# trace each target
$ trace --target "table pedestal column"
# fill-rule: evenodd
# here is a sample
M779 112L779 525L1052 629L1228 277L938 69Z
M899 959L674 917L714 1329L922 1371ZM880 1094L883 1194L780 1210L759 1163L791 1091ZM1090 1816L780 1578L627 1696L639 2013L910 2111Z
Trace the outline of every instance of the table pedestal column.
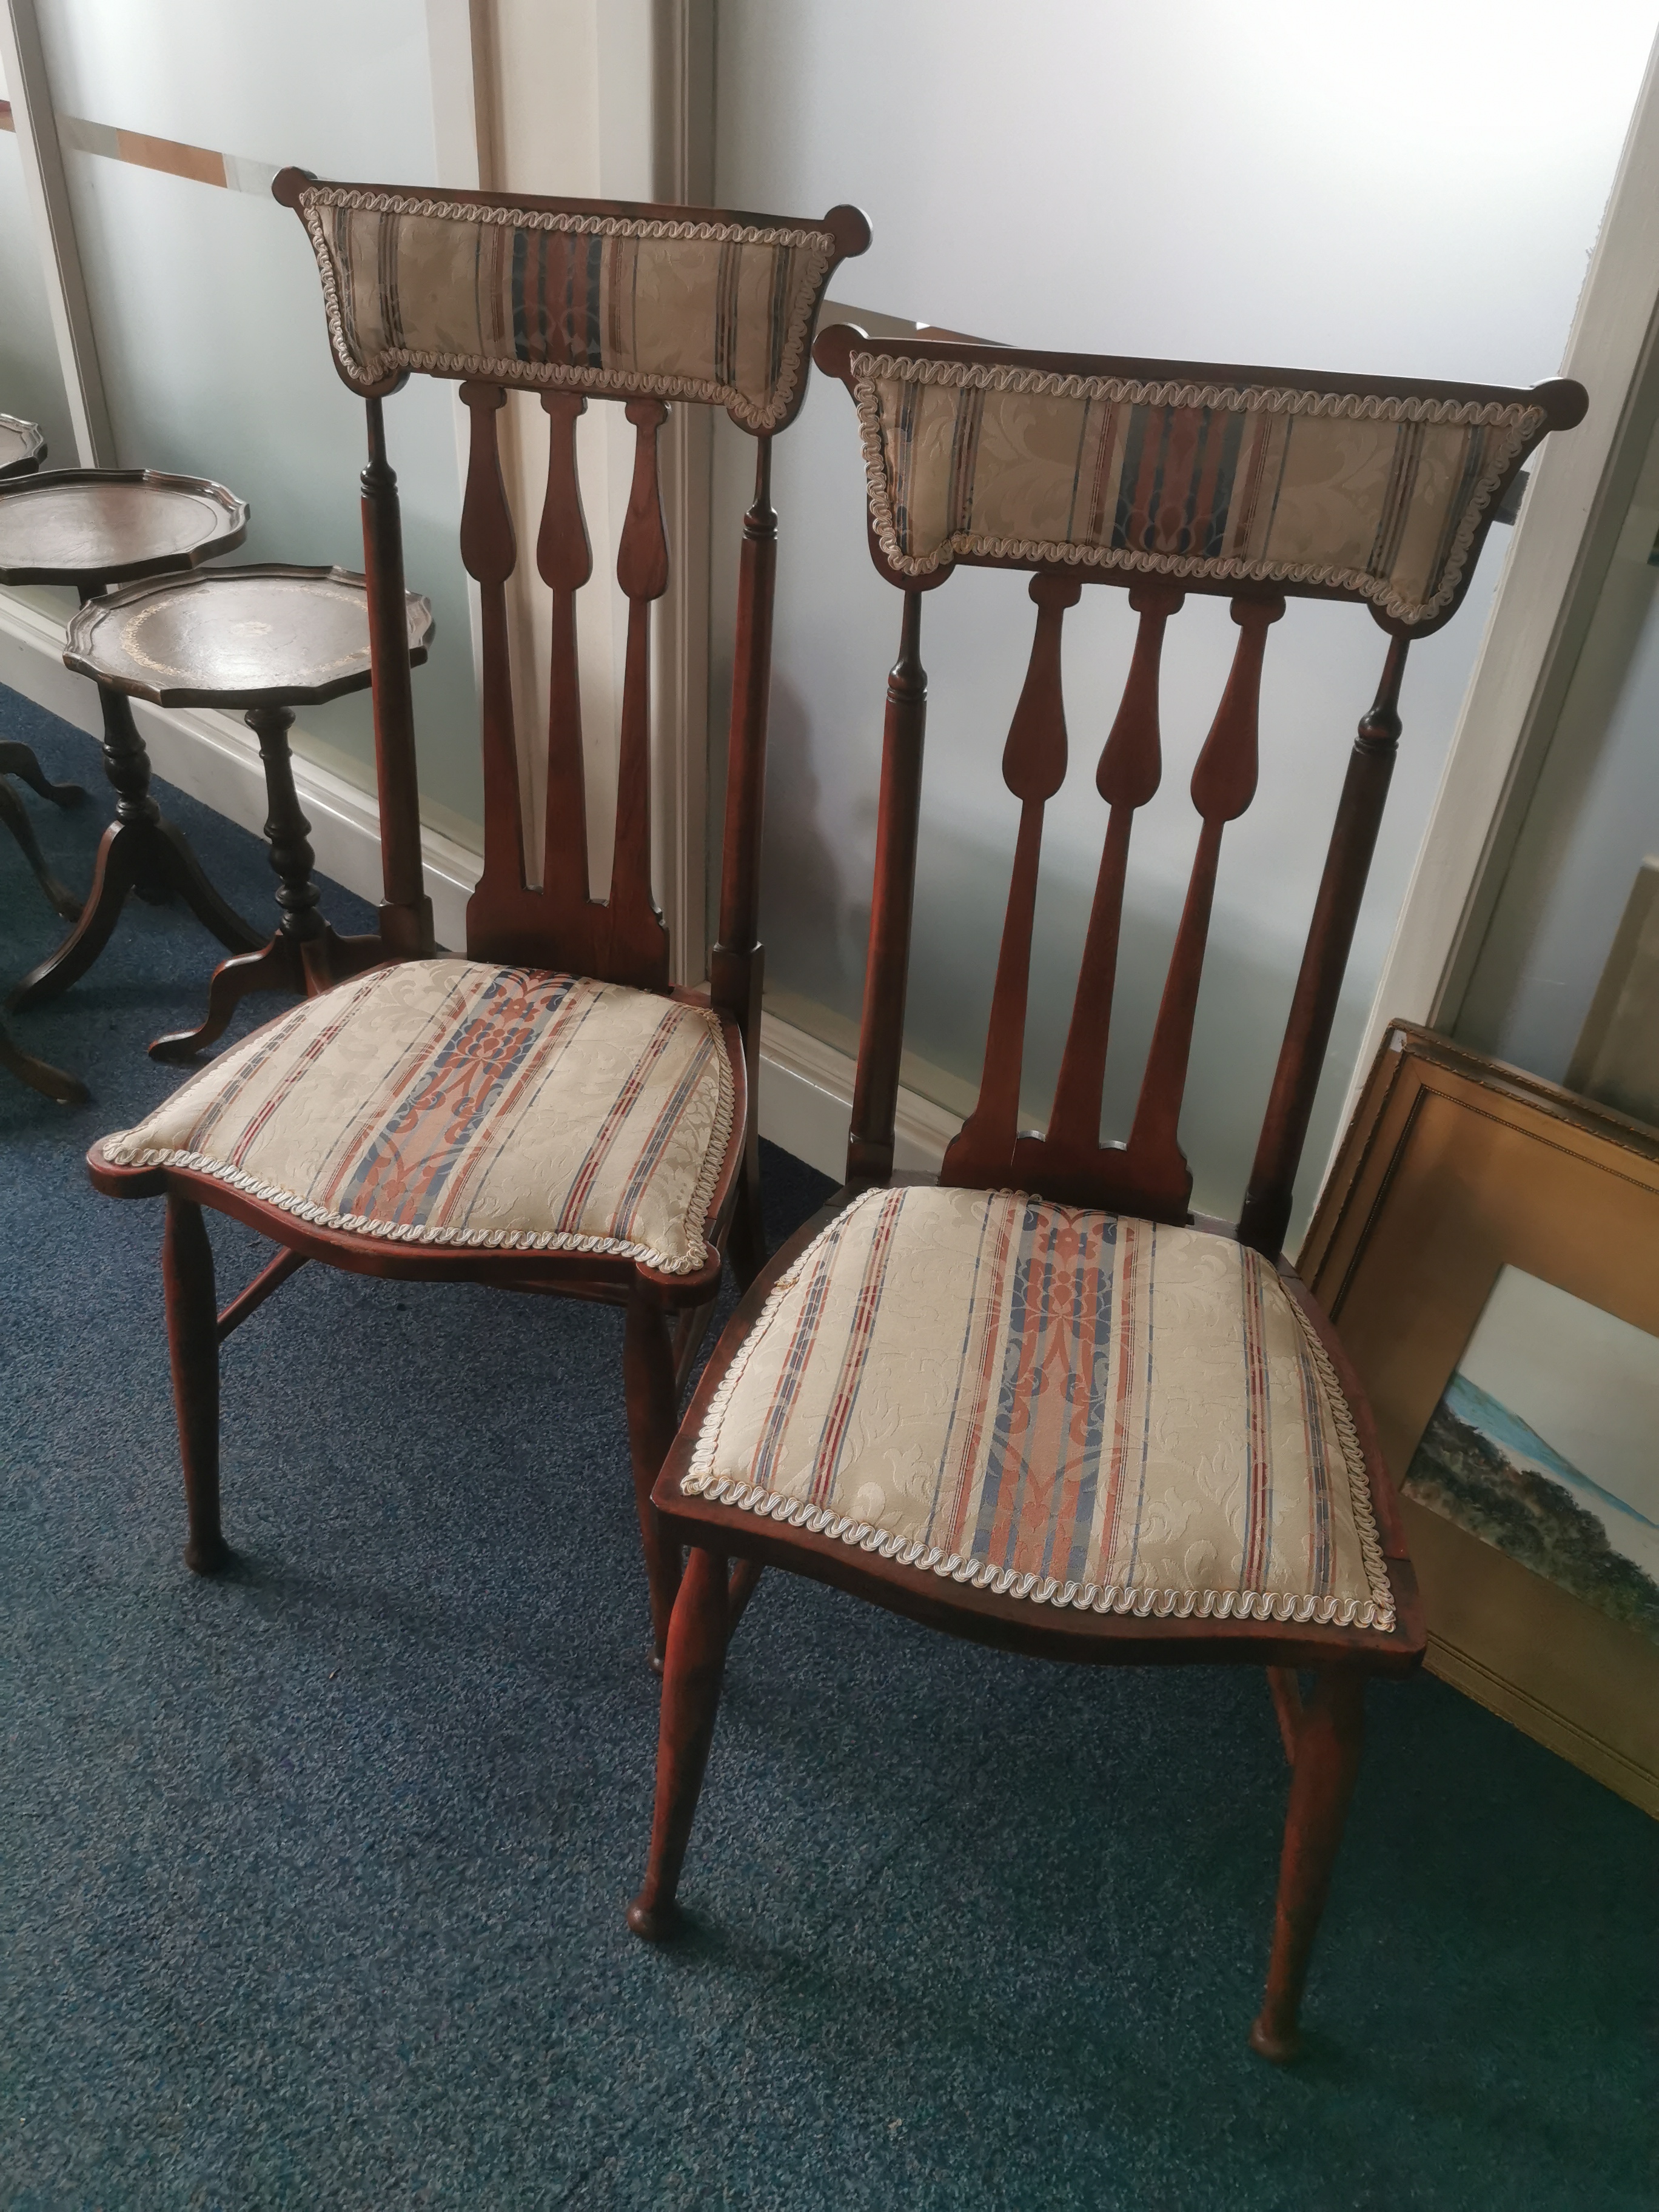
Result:
M251 708L245 717L258 740L266 782L269 813L265 827L271 866L278 877L277 902L283 915L276 935L261 949L222 963L210 978L207 1018L197 1029L155 1039L149 1048L151 1058L169 1062L187 1061L222 1036L241 998L260 990L288 990L300 996L314 995L388 957L380 937L340 938L318 911L320 894L312 874L315 857L309 840L310 825L297 800L288 733L295 717L286 706Z

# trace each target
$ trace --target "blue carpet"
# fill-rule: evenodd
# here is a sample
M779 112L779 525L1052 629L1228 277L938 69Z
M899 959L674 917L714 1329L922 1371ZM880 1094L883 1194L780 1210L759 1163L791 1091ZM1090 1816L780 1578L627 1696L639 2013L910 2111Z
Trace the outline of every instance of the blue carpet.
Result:
M145 1039L194 1018L216 948L180 910L133 908L99 967L53 1009L19 1018L22 1040L86 1076L96 1103L69 1112L0 1080L4 1174L3 1777L0 1777L0 2201L9 2207L337 2207L1169 2208L1630 2207L1656 2204L1650 2050L1656 1830L1630 1807L1432 1680L1373 1693L1370 1745L1308 1996L1309 2057L1277 2073L1245 2049L1263 1965L1285 1780L1266 1686L1255 1673L1061 1670L958 1645L797 1579L769 1576L740 1631L685 1886L691 1935L659 1952L623 1927L648 1832L657 1707L625 1446L617 1316L576 1305L305 1271L230 1342L223 1362L225 1524L242 1565L214 1583L187 1575L157 1268L160 1207L95 1199L81 1155L179 1080L144 1057ZM62 874L82 884L106 807L90 741L1 694L0 726L97 792L78 817L27 802ZM163 793L215 878L252 919L274 911L262 847L194 804ZM20 975L59 934L8 840L0 836L0 973ZM805 1216L827 1186L775 1151L766 1160L775 1237ZM216 1218L223 1286L243 1280L262 1248ZM336 925L363 927L367 913L330 887Z

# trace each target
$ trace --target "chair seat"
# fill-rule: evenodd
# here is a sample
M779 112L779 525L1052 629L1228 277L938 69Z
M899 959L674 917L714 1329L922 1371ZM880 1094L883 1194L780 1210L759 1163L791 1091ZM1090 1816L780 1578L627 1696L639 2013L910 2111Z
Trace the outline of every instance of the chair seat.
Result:
M711 1010L630 988L534 969L441 958L380 968L303 1003L221 1055L135 1128L106 1139L103 1154L112 1164L190 1167L313 1224L363 1236L441 1245L616 1253L678 1274L706 1264L707 1217L732 1138L734 1081L720 1021Z
M1394 1607L1358 1434L1328 1352L1273 1267L1251 1249L1212 1233L1051 1204L1015 1193L921 1187L866 1192L836 1218L781 1276L711 1401L680 1491L836 1538L931 1574L1046 1605L1169 1617L1247 1618L1394 1629Z

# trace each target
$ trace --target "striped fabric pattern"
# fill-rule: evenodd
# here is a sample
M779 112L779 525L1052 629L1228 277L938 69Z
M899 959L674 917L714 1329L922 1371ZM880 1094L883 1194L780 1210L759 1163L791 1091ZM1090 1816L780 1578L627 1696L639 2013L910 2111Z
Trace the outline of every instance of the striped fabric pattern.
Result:
M352 186L319 185L302 192L299 207L318 259L335 354L349 381L368 387L405 370L477 377L510 385L717 403L752 431L776 428L793 412L807 369L806 345L836 248L829 232L488 207Z
M710 1404L682 1490L829 1534L927 1572L1043 1604L1142 1614L1311 1620L1391 1631L1394 1606L1355 1426L1327 1352L1273 1268L1251 1249L1217 1235L1050 1204L1015 1193L917 1187L865 1193L822 1232L781 1280Z
M732 1138L734 1091L720 1024L711 1011L626 987L537 970L444 958L380 968L299 1006L216 1059L137 1127L105 1140L112 1164L191 1167L319 1225L397 1241L518 1249L613 1251L675 1273L700 1267L708 1256L705 1219Z
M1158 385L860 353L852 360L875 534L889 564L904 574L927 574L960 556L1067 562L1118 571L1322 586L1355 595L1408 625L1428 622L1455 603L1477 532L1514 462L1544 431L1539 406L1291 392L1267 387Z

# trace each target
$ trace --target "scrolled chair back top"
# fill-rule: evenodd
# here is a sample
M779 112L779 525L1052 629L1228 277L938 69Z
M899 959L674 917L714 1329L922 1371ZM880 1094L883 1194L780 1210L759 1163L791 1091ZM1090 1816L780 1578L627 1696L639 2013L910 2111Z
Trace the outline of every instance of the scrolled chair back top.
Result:
M820 334L815 358L848 385L860 414L873 543L893 581L918 583L962 561L1032 567L1061 564L1121 583L1163 574L1191 589L1235 592L1253 583L1293 594L1364 601L1389 629L1419 635L1447 621L1466 591L1486 526L1526 455L1547 431L1571 427L1585 411L1583 387L1561 379L1529 390L1407 380L1346 377L1263 368L1042 353L935 341L874 342L842 325Z
M365 396L388 392L410 372L606 398L718 404L751 434L773 433L791 421L805 392L812 323L828 278L841 259L868 245L868 225L856 209L838 206L821 219L793 219L660 204L524 198L322 180L290 167L276 179L274 195L301 216L318 261L336 365L347 384Z

